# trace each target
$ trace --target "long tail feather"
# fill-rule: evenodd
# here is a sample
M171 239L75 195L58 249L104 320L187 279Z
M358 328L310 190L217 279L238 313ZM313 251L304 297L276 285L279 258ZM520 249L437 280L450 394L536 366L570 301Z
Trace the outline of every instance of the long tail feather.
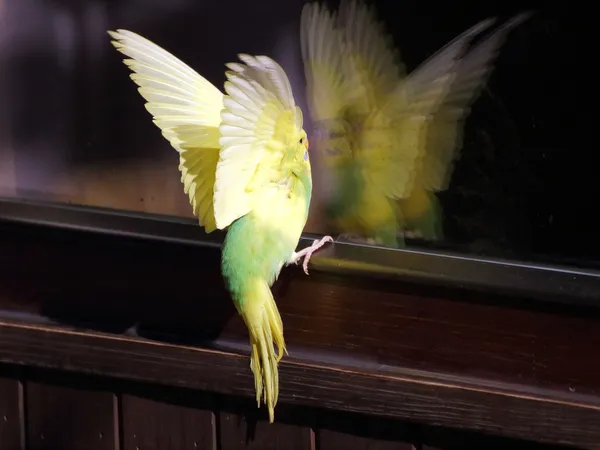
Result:
M261 395L268 408L270 422L274 422L274 409L278 399L279 387L278 363L281 359L285 351L285 345L282 321L270 289L264 280L256 279L248 283L248 292L240 312L249 330L251 347L251 359L250 366L255 378L256 399L259 407L261 403ZM275 353L274 342L277 346L279 352Z

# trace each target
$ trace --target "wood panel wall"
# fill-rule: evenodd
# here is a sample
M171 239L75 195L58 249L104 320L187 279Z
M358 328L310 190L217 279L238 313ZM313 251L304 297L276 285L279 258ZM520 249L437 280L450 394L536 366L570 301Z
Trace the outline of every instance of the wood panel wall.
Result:
M14 379L14 368L0 365L0 448L4 450L350 450L434 450L496 448L559 449L520 441L494 440L488 437L476 436L449 438L447 446L438 441L435 447L426 444L440 432L432 430L429 438L410 424L395 421L379 420L364 416L317 414L313 411L297 411L284 406L278 410L279 417L275 424L270 425L261 414L257 416L254 403L244 400L167 389L160 387L131 385L124 389L120 383L107 379L74 378L68 375L36 373L30 378Z

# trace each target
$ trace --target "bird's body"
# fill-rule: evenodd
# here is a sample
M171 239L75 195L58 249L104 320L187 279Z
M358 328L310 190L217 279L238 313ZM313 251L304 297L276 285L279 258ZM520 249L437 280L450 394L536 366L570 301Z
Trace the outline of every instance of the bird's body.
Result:
M397 218L400 213L394 200L387 197L378 184L372 183L363 167L350 161L345 167L340 164L337 165L335 174L338 178L333 181L337 187L328 202L327 215L331 221L335 223L338 230L343 230L350 240L356 237L363 237L372 238L374 243L394 248L397 244Z
M274 184L266 188L260 195L266 200L259 205L250 213L236 220L228 229L223 249L223 274L228 279L232 293L236 293L243 282L240 278L257 276L267 281L270 286L274 282L283 266L291 262L302 231L307 219L311 185L296 179L285 185Z
M257 394L265 391L265 403L274 405L277 401L278 383L277 362L282 356L285 347L282 322L270 289L284 265L294 262L294 252L307 219L311 187L310 179L303 181L295 177L284 184L273 183L265 187L260 196L265 199L250 213L238 219L229 227L224 243L222 259L222 272L237 310L243 318L249 330L253 355L252 360L252 368L255 373L264 375L255 376ZM273 340L277 345L280 353L276 356L271 344Z
M254 373L257 401L264 397L272 423L279 390L277 365L285 350L282 321L270 289L284 265L298 262L303 256L305 273L310 255L332 238L327 236L299 252L294 252L307 219L312 190L311 168L308 153L308 140L304 130L302 111L296 106L287 75L276 62L265 56L238 55L242 63L229 63L224 93L171 54L145 38L126 30L109 33L117 50L131 58L123 61L134 73L130 76L139 87L140 94L147 100L146 107L164 136L179 153L181 180L200 225L208 232L218 229L227 229L222 256L222 272L233 301L249 330L251 347L251 368ZM276 354L273 343L279 348Z

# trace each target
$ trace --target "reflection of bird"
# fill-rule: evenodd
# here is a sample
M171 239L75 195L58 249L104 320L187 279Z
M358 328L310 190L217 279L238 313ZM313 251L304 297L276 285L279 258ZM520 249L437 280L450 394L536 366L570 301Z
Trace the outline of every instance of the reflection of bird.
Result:
M124 62L134 73L130 76L139 87L139 92L147 100L146 107L164 136L179 153L183 184L195 214L206 231L228 228L223 249L222 270L236 307L249 329L252 350L250 366L254 374L258 404L263 393L272 423L278 395L278 376L277 365L285 349L282 321L270 289L283 266L304 259L304 270L312 253L331 238L327 237L298 253L294 252L307 219L312 187L307 137L303 127L302 112L296 105L288 79L282 68L273 60L264 56L239 55L242 62L227 64L225 96L213 85L171 54L138 35L125 30L110 33L117 50L129 57ZM274 351L273 340L278 346L278 355Z
M337 231L361 236L377 243L390 246L403 245L402 230L409 230L428 239L440 239L442 235L441 210L435 193L447 189L461 142L462 122L490 70L490 65L507 32L527 18L528 14L518 15L467 52L469 42L493 23L493 19L484 20L460 35L432 56L407 76L390 39L376 19L374 11L358 0L344 0L335 14L315 2L304 6L301 19L301 44L306 76L309 108L318 133L313 143L322 153L334 186L328 209L328 215Z

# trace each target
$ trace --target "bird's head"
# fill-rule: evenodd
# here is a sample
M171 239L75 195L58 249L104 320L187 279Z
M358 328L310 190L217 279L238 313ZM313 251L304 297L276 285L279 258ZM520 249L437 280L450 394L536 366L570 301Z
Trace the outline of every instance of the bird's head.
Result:
M309 150L309 140L306 132L303 127L303 120L301 108L297 107L295 109L295 124L294 131L292 134L294 140L290 143L293 147L292 156L293 154L292 171L293 173L300 178L310 177L311 172L311 168Z

